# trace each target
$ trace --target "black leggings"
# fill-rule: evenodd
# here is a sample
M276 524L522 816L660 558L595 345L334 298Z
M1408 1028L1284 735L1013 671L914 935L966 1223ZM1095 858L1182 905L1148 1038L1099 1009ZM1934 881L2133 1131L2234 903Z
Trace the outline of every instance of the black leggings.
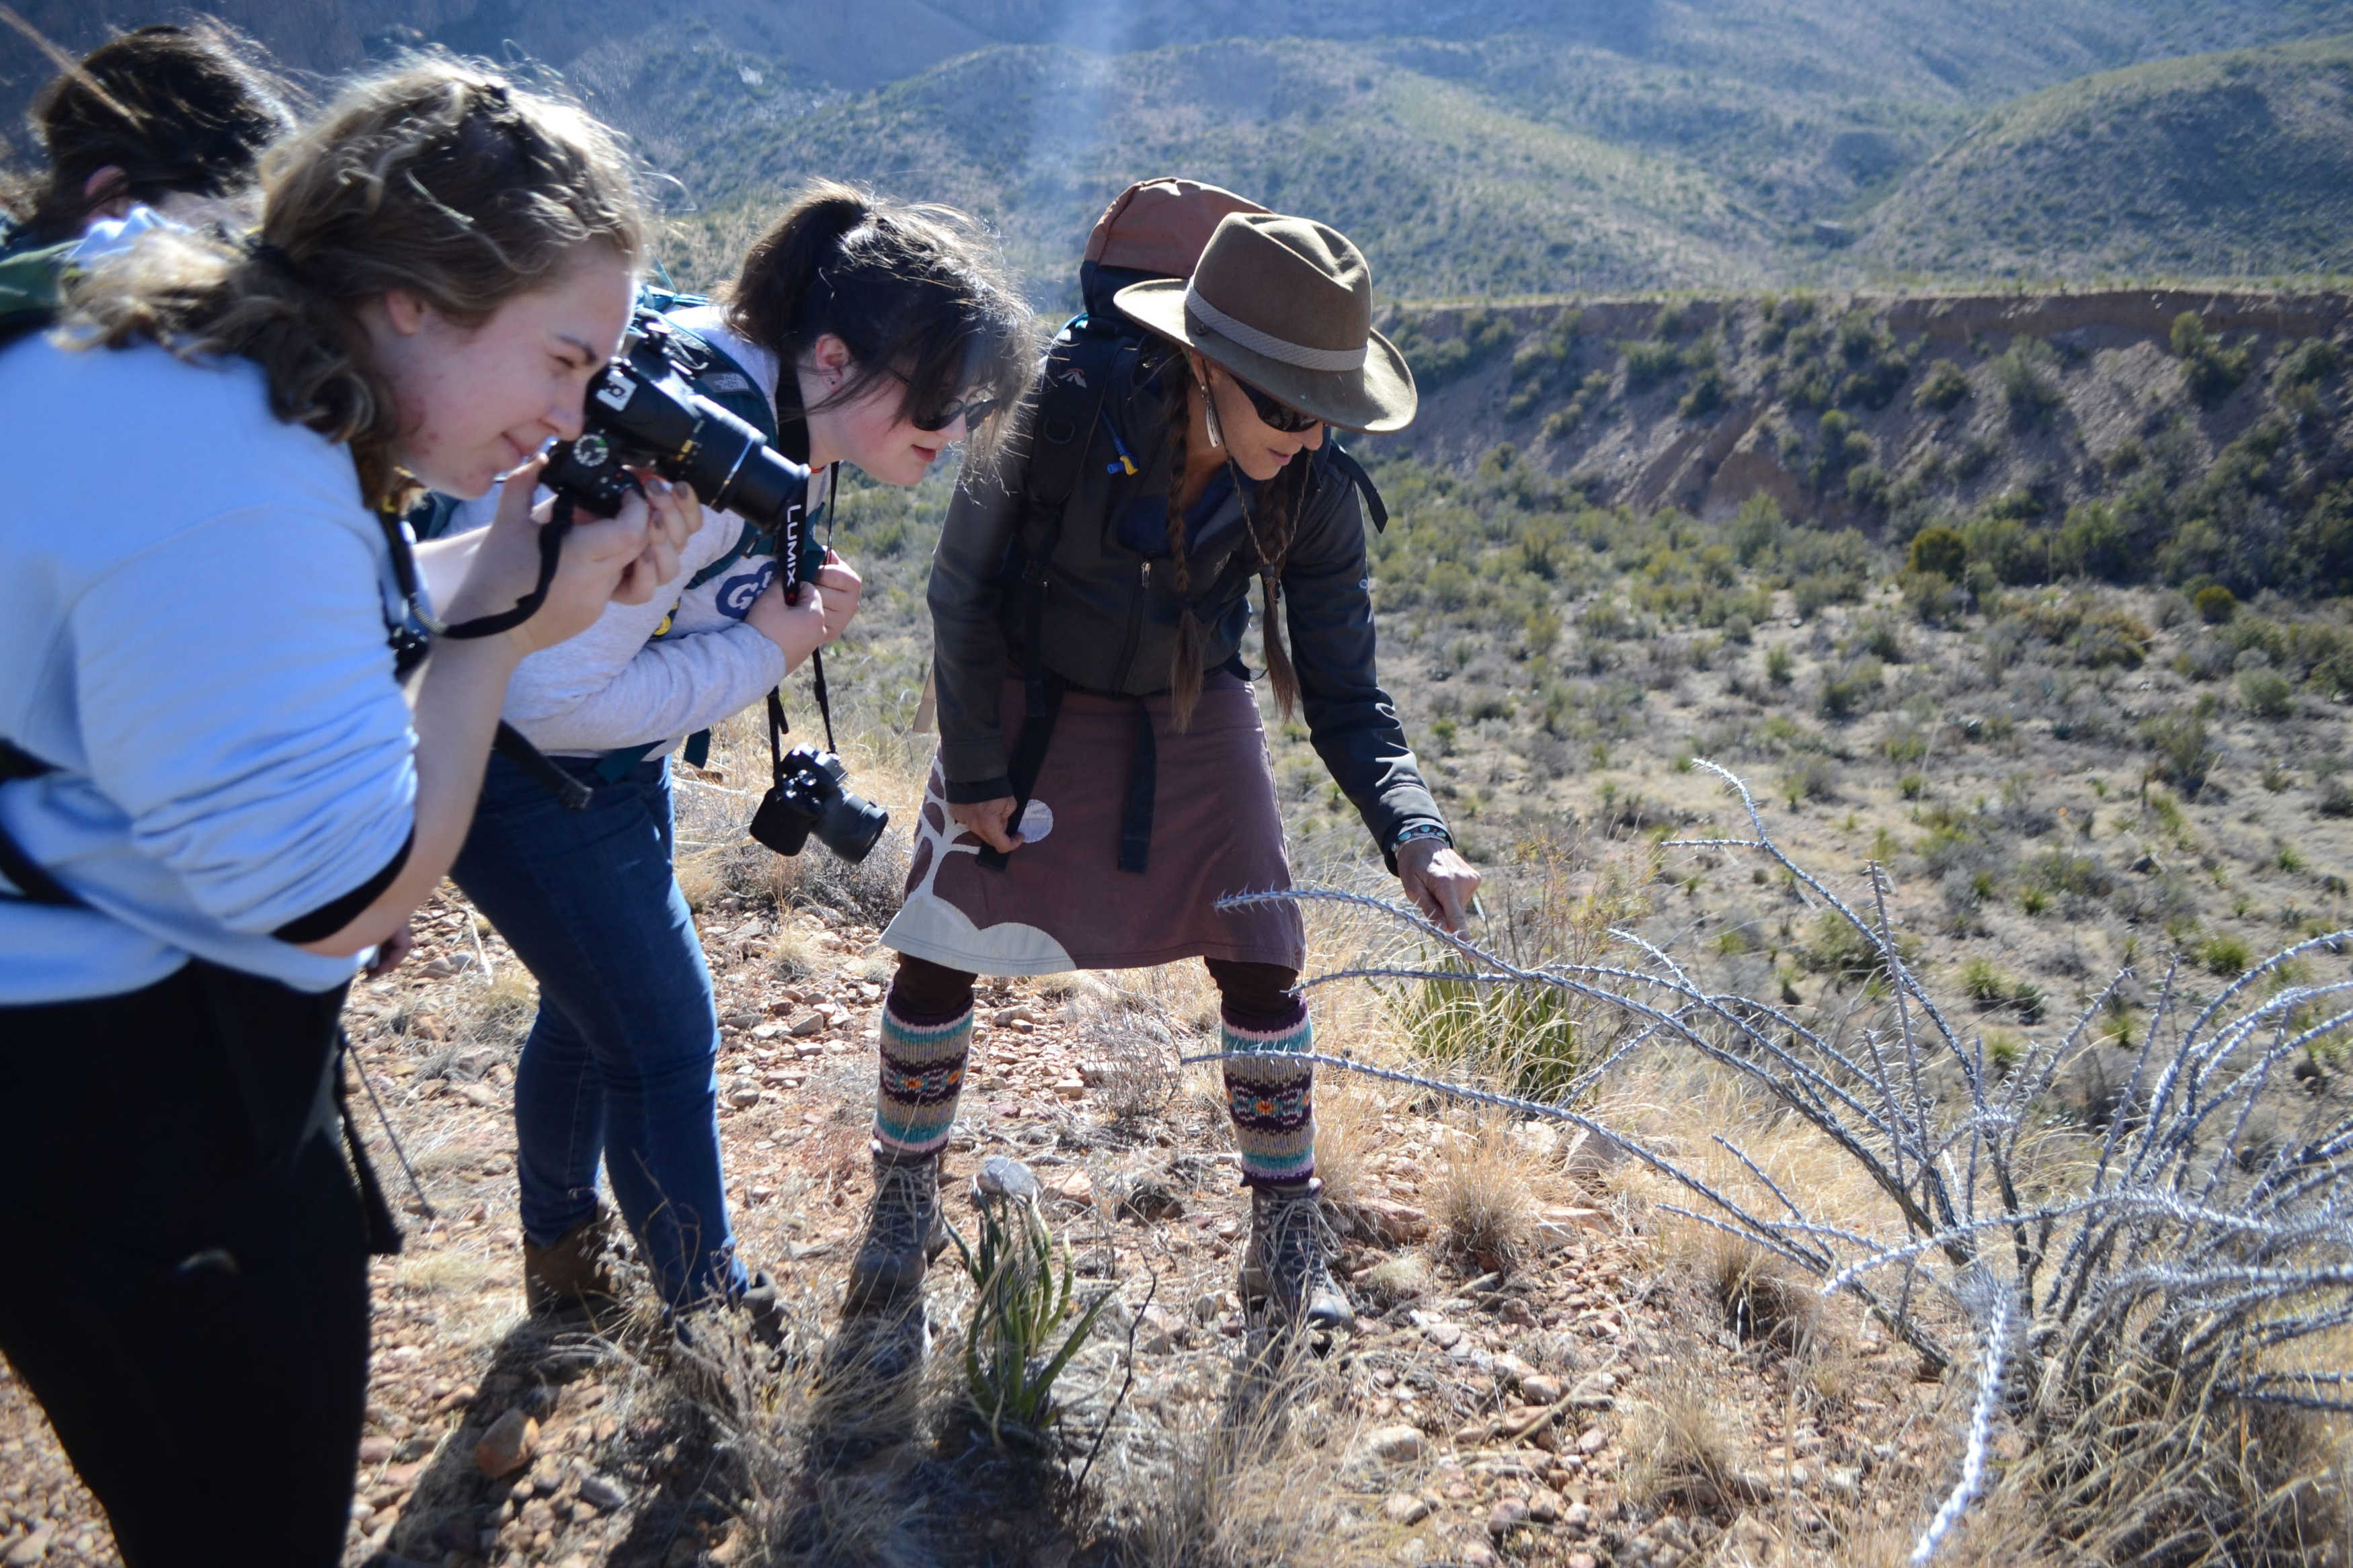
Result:
M328 1568L343 1558L365 1396L369 1322L366 1228L360 1200L332 1126L305 1133L341 1000L194 964L143 990L98 1000L0 1009L0 1348L42 1404L69 1455L106 1510L128 1568L225 1562L271 1568ZM248 1074L231 1072L222 1040L230 1030L244 1043Z
M1298 971L1280 965L1208 958L1203 960L1221 995L1222 1010L1228 1020L1248 1028L1271 1029L1285 1027L1298 1018L1303 1004L1291 991L1298 980ZM976 975L910 955L902 955L891 990L890 1005L898 1016L913 1025L944 1023L957 1017L971 1006Z

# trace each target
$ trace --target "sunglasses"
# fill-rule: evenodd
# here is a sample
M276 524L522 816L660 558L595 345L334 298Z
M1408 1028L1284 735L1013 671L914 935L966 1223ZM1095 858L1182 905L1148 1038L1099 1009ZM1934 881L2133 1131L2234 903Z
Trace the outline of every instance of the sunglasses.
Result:
M960 418L965 421L968 429L976 427L992 416L998 405L995 398L984 395L968 395L955 399L938 409L910 414L910 422L920 431L930 433L944 429Z
M1283 433L1305 433L1324 422L1321 417L1293 408L1229 371L1227 374L1249 399L1258 418L1271 429Z
M968 394L936 408L910 411L907 416L913 426L923 433L932 433L945 429L960 417L965 421L968 429L977 427L996 411L998 400L987 395ZM892 369L890 374L912 388L913 384L904 373Z

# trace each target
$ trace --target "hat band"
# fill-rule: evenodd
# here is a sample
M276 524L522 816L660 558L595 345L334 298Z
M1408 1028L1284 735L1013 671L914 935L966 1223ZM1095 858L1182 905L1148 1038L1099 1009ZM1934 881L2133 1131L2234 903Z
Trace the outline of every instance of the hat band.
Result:
M1205 300L1198 291L1197 281L1188 281L1185 295L1186 315L1244 348L1281 363L1313 371L1335 372L1361 370L1367 362L1369 343L1351 349L1320 349L1291 342L1229 316Z

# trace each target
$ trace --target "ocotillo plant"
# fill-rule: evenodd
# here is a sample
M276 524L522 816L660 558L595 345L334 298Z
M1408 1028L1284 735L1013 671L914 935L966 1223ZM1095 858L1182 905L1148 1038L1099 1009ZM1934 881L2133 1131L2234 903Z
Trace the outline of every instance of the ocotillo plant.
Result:
M1915 1562L1928 1559L1989 1483L1988 1457L1997 1425L2013 1420L2026 1441L2020 1479L2048 1504L2052 1530L2103 1560L2163 1563L2301 1561L2323 1509L2308 1415L2353 1413L2353 1373L2333 1363L2353 1322L2353 1107L2341 1093L2299 1087L2286 1068L2353 1028L2353 978L2307 982L2303 965L2345 952L2353 931L2320 937L2274 953L2202 1002L2170 971L2158 987L2122 1091L2097 1122L2073 1116L2057 1089L2088 1053L2116 1049L2099 1035L2121 973L2069 1024L2046 1028L1998 1064L1923 980L1913 942L1897 941L1879 867L1851 902L1776 845L1746 784L1703 762L1738 795L1749 836L1668 842L1665 848L1758 854L1778 863L1825 925L1864 953L1854 1005L1840 1011L1711 990L1687 966L1630 930L1614 931L1627 963L1516 963L1394 904L1328 889L1250 896L1343 900L1386 911L1419 941L1425 962L1351 969L1311 983L1358 976L1554 992L1616 1014L1623 1029L1602 1070L1647 1052L1681 1047L1753 1085L1820 1135L1867 1177L1877 1213L1827 1220L1776 1182L1749 1150L1715 1138L1746 1178L1722 1183L1568 1108L1596 1075L1583 1074L1557 1101L1517 1106L1584 1125L1692 1194L1684 1217L1730 1232L1852 1297L1940 1373L1973 1361L1979 1391L1955 1490L1922 1532Z

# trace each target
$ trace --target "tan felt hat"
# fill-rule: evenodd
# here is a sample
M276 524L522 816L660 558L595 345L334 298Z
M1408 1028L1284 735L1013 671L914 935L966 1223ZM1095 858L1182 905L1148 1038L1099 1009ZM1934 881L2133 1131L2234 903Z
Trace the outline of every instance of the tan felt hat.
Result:
M1222 218L1188 279L1155 279L1130 285L1113 296L1118 309L1155 333L1187 344L1281 402L1344 429L1384 433L1404 428L1415 416L1419 399L1409 368L1395 346L1372 328L1372 289L1366 258L1345 237L1323 223L1278 214L1238 212Z

